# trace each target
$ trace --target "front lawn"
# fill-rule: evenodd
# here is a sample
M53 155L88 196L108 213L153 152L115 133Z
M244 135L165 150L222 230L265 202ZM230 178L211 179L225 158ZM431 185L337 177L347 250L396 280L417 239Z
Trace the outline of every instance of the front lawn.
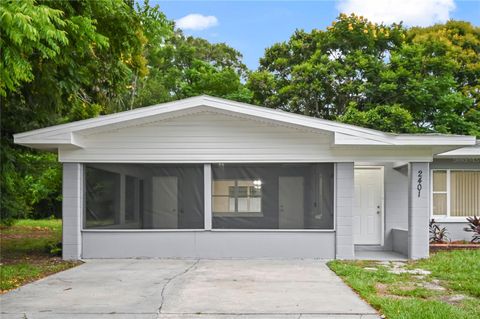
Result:
M1 226L0 257L0 293L16 288L24 284L46 276L72 267L78 264L77 262L69 262L63 261L60 257L61 252L58 244L61 240L61 220L20 220L11 226Z
M433 319L480 318L480 250L458 250L456 251L440 252L433 254L429 259L407 262L343 261L336 260L329 263L329 267L336 273L364 299L389 319L405 319L412 318Z

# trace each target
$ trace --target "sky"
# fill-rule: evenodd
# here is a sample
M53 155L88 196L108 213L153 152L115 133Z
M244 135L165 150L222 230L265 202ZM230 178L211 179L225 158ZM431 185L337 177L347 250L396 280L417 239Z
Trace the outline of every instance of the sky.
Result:
M177 28L182 29L185 34L204 38L214 43L224 42L242 53L244 62L252 71L258 67L259 58L263 56L265 49L275 43L288 40L296 29L303 29L307 31L314 29L326 29L341 12L362 15L374 22L382 22L389 23L403 21L406 26L428 26L437 23L442 23L450 19L469 21L476 26L480 26L480 0L359 0L287 1L273 1L269 0L257 1L244 0L230 1L185 1L151 0L150 4L159 4L161 9L170 20L175 20Z

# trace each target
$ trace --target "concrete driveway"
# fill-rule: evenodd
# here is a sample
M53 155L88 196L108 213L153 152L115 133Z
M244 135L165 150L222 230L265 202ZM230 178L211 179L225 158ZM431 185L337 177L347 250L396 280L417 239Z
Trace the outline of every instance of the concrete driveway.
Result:
M236 318L344 318L378 318L376 312L363 301L332 272L323 261L313 260L182 260L160 259L140 260L130 259L126 260L90 260L80 266L33 283L1 296L1 318L116 318L182 318L213 318L217 319Z

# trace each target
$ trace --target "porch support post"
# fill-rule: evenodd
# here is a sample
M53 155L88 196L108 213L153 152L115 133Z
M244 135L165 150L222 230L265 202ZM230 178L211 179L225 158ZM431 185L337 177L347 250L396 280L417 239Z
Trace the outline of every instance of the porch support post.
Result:
M207 230L211 230L212 228L212 205L211 201L212 197L212 177L211 164L204 164L204 220L204 229Z
M351 163L336 163L335 178L335 193L336 215L336 259L354 259L354 253L352 213L354 193L354 163L350 162Z
M120 191L119 198L120 198L118 216L118 220L117 222L122 225L125 224L126 212L126 175L124 174L120 174L120 178L119 193ZM129 196L133 195L134 194L129 194Z
M84 169L83 165L79 163L63 163L63 180L62 225L62 254L64 260L77 260L81 258L81 234L83 205Z
M412 162L409 166L409 194L408 217L408 258L413 259L425 258L429 256L429 228L430 206L430 176L429 163L425 162Z

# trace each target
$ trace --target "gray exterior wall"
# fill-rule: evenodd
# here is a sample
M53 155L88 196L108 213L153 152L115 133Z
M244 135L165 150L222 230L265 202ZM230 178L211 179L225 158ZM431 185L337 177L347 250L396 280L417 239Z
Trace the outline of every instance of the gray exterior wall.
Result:
M408 256L408 230L402 229L392 229L391 231L392 243L392 250L401 254L405 256Z
M335 186L336 190L335 194L336 216L336 240L335 244L336 248L336 259L354 259L353 231L352 226L352 213L354 194L354 162L351 163L336 163L336 181Z
M464 231L464 228L468 226L468 223L464 222L437 222L438 226L441 227L446 227L448 239L452 241L456 241L460 240L471 241L473 233Z
M62 224L63 225L62 238L63 248L62 252L64 260L76 260L81 258L81 234L80 230L82 226L81 226L83 206L83 165L78 163L63 163L63 183Z
M435 159L431 164L431 169L480 169L480 158L457 158L453 159ZM472 238L472 233L465 232L463 228L468 226L467 222L455 221L449 221L447 222L436 222L441 227L446 227L448 234L448 238L453 241L459 240L463 240L470 241Z
M335 234L332 230L328 232L306 231L85 231L82 233L83 239L82 258L121 258L144 257L148 258L161 257L190 258L312 258L331 259L335 257Z
M311 230L296 231L284 230L259 231L253 230L245 231L211 230L170 230L166 231L144 230L83 230L83 221L84 165L79 163L65 163L63 167L64 172L63 177L63 258L70 260L85 258L133 258L137 257L204 258L309 258L332 259L336 257L336 234L334 230L321 231ZM342 190L338 199L343 212L351 212L351 208L353 196L353 163L340 164L339 178L343 180L339 184ZM348 246L345 241L340 241L345 247L340 247L350 254L348 258L353 258L353 245ZM351 221L344 219L343 228L347 238L352 234L348 229L351 225ZM345 252L342 256L348 256Z
M385 227L384 250L393 250L395 242L399 238L394 236L393 229L408 229L408 166L406 165L399 168L393 168L392 162L384 164L385 194L385 212L384 216L385 221L384 225Z
M429 256L429 235L428 231L430 215L430 174L429 163L411 162L409 169L409 178L408 223L408 258L415 259L424 258Z

